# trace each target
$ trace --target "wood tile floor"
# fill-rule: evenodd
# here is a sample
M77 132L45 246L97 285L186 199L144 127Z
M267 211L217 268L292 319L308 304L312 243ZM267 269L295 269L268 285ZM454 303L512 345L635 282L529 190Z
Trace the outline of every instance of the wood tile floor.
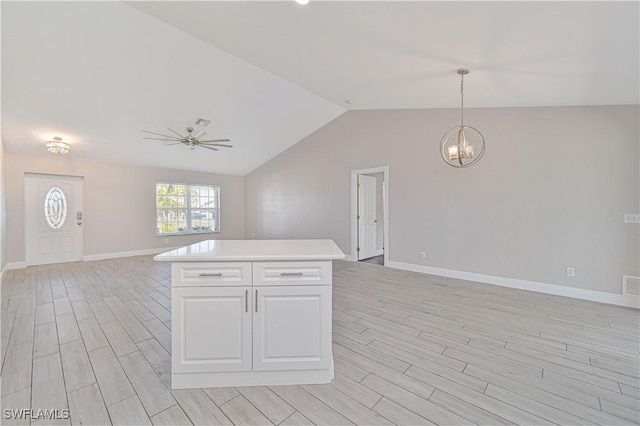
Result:
M604 424L638 424L640 420L639 314L636 310L395 270L370 263L334 262L334 352L336 379L329 385L170 390L170 265L153 262L150 256L80 263L60 264L8 271L2 285L1 316L2 380L2 409L69 409L71 424L273 424L290 425L313 424L441 424ZM3 418L2 424L30 423ZM52 422L40 420L33 424L44 425Z

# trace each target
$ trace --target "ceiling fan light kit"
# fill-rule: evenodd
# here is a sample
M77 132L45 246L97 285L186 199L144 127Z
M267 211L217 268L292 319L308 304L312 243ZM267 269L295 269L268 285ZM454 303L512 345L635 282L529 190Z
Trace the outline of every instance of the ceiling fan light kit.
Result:
M220 139L204 140L200 139L207 133L205 131L201 131L193 135L194 129L193 127L186 127L187 135L182 135L175 131L169 128L166 129L173 135L166 135L144 130L142 132L160 137L144 137L144 139L160 140L174 143L167 144L167 146L173 145L182 144L193 150L197 147L205 148L210 150L217 151L221 148L231 148L234 146L226 143L226 142L230 142L230 139Z
M464 124L464 76L469 74L469 70L465 68L461 68L456 71L461 77L461 84L460 88L461 98L461 118L460 125L452 128L442 137L440 144L440 151L442 159L450 166L458 168L464 168L469 167L478 162L482 157L485 151L485 140L483 135L478 129ZM479 141L474 143L471 139L471 135Z

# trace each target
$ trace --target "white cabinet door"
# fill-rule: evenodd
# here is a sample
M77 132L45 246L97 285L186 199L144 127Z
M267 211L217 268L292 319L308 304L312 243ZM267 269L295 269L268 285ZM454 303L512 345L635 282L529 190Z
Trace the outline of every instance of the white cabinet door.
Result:
M172 292L172 373L231 371L251 371L251 331L252 301L251 287L190 287L177 288L173 287Z
M281 370L325 369L331 366L331 286L282 286L280 287L266 287L254 288L253 337L253 367L254 371Z

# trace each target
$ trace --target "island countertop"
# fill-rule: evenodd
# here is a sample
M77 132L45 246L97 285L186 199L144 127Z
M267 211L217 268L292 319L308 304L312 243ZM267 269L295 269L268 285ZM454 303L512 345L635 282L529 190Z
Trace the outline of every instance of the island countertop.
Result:
M184 262L227 261L268 261L291 260L326 260L343 259L345 255L332 239L299 240L208 240L172 250L158 255L153 258L157 261Z

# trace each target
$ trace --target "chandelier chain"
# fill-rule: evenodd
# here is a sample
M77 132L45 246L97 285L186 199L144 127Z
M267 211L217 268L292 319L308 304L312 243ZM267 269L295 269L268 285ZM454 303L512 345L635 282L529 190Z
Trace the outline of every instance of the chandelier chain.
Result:
M461 84L460 88L461 98L461 126L464 126L464 74L461 74Z

